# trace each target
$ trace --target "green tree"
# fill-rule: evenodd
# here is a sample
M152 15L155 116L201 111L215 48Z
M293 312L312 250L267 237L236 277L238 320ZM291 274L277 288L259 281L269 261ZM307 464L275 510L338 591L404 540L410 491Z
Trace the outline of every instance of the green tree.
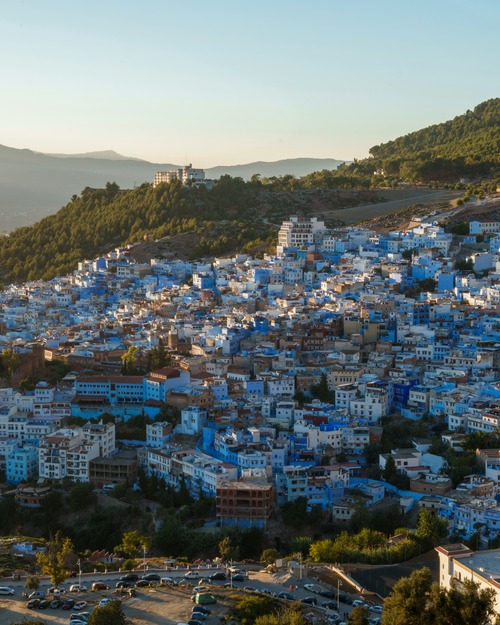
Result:
M149 549L151 545L151 540L149 536L142 535L136 530L124 533L120 544L115 547L115 551L120 554L127 557L132 558L142 551Z
M348 620L349 625L369 625L369 621L370 613L369 609L364 606L358 606L353 609Z
M10 377L11 383L15 372L19 366L21 362L20 356L15 352L13 348L8 348L1 351L3 364L6 370Z
M137 357L138 349L135 345L131 345L122 357L122 373L125 375L135 375L139 372L137 366Z
M385 467L382 475L384 480L389 483L393 482L397 474L396 464L393 456L389 455L386 461Z
M382 616L382 625L453 625L464 622L468 625L484 625L490 622L495 613L494 605L495 593L492 589L481 589L478 583L468 580L464 580L450 589L439 588L439 584L432 582L432 576L428 568L423 568L415 571L408 577L401 578L394 586L390 596L385 600Z
M116 600L112 600L104 606L95 608L95 609L91 614L88 621L88 625L126 625L127 621L120 601Z
M382 625L421 625L433 622L433 609L429 602L429 598L433 581L431 573L428 568L423 568L413 572L409 577L403 577L395 584L391 593L384 603L384 609L382 615Z
M31 575L26 578L25 585L26 590L37 591L40 585L40 578L35 575Z
M436 625L454 625L458 623L465 623L469 625L483 625L490 622L495 613L494 607L495 593L494 589L480 589L480 585L470 580L465 580L457 587L442 590L436 583L433 587L431 598L436 616Z
M311 391L312 395L323 402L327 402L331 400L332 394L328 386L328 379L326 373L322 371L319 383L311 386Z
M419 513L416 531L417 538L434 546L441 540L448 536L448 524L445 518L434 515L428 510L422 508Z
M305 525L309 522L310 518L307 510L308 506L306 497L299 497L293 501L285 503L282 507L282 518L285 525L289 525L295 527L300 527Z
M280 558L280 554L276 549L270 548L263 551L260 557L260 561L264 564L267 565L274 564L276 560Z
M89 483L80 483L75 485L71 488L69 500L69 506L72 511L76 511L84 509L94 504L97 499L93 485Z
M218 543L218 547L220 555L223 561L229 561L233 559L237 559L237 547L235 547L230 537L226 536L225 538Z
M74 549L71 540L62 536L61 532L58 531L55 536L49 540L46 551L36 555L37 562L41 569L42 573L49 576L54 587L57 587L67 579L68 575L68 570L74 559Z
M290 553L294 553L298 552L301 553L304 558L308 556L312 542L312 538L308 536L299 536L293 538L290 542Z

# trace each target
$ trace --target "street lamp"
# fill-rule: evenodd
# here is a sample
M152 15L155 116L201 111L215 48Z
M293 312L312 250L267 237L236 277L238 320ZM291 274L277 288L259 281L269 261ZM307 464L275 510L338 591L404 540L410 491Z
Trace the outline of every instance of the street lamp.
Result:
M80 557L77 562L79 569L79 586L81 589L81 577L82 573L81 568L81 562Z
M340 608L340 596L339 594L340 590L340 586L342 586L342 582L338 576L337 583L337 612L339 612Z
M143 548L143 562L144 574L146 574L146 546L144 543Z

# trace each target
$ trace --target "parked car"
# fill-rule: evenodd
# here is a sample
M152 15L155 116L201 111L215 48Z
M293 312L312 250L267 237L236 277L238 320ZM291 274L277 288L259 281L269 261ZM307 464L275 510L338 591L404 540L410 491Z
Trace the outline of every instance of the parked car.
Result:
M205 614L208 615L211 613L211 609L205 607L201 605L195 605L197 606L193 606L192 611L193 612L197 611Z
M200 573L195 571L189 571L184 575L184 579L199 579L200 577Z
M81 610L87 606L87 602L85 601L77 601L74 606L74 609L77 610Z
M307 583L309 584L304 584L304 589L308 590L310 592L317 593L315 594L320 594L322 591L323 590L319 585L315 584L311 584Z
M87 591L87 587L84 585L76 584L74 584L70 586L69 591L72 592L85 592Z
M339 599L340 601L349 605L351 605L353 604L353 600L352 599L348 594L344 593L339 593Z
M203 625L202 621L195 619L191 619L187 621L187 625Z
M161 577L159 574L153 573L150 573L143 575L141 579L144 580L152 582L159 582L161 581Z
M94 582L92 585L91 590L94 591L100 591L109 590L110 588L110 586L102 582Z
M322 601L321 606L328 609L337 609L337 602L332 600L328 600L328 601L323 602Z
M36 598L32 599L27 603L27 608L30 609L36 609L38 608L40 603L40 599Z
M301 603L306 604L313 605L317 605L317 599L314 597L309 596L301 599Z
M67 599L63 604L62 609L65 610L69 610L73 608L76 602L74 599Z
M60 599L55 599L51 602L50 607L52 609L57 609L61 608L64 603L64 601Z
M201 585L193 588L193 593L195 594L204 592L209 590L209 587L202 585Z
M231 581L234 582L242 582L246 579L244 575L240 573L238 573L231 576Z
M99 602L99 606L102 607L108 604L108 603L113 600L110 598L104 598Z
M292 601L296 600L295 599L294 595L293 595L290 593L282 591L283 592L278 593L277 597L281 599Z
M375 612L382 613L383 609L383 606L381 605L374 605L370 607L370 610Z
M353 607L367 607L365 601L358 599L357 599L352 602Z
M115 586L116 589L121 589L130 588L134 586L134 582L120 581L118 581Z
M38 608L41 609L47 609L50 605L51 601L47 599L42 599L39 604Z
M14 595L15 593L15 589L11 587L5 586L0 586L0 595Z
M226 575L224 572L220 571L217 572L209 576L210 581L226 580Z
M47 591L47 593L54 595L54 597L56 597L60 595L62 593L66 592L66 590L64 587L58 586L60 587L50 587Z
M337 595L335 592L327 589L322 589L318 594L328 599L336 599Z
M86 623L87 622L90 615L90 612L82 612L80 613L72 613L70 617L70 621L73 620L78 620L82 621Z
M125 575L120 578L120 581L127 582L135 582L139 580L139 576L138 575L133 573L130 573Z
M191 617L194 619L202 620L206 620L208 616L208 615L202 612L194 611L193 613L192 611Z
M168 585L177 585L178 583L177 581L170 577L162 577L160 581L161 581L161 583Z
M148 587L151 585L150 581L149 581L145 579L141 579L135 583L135 586L141 588Z

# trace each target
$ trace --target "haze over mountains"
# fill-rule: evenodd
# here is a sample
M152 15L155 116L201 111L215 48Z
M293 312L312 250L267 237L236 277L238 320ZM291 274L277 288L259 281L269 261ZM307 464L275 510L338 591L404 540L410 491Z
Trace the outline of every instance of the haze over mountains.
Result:
M69 201L74 194L78 194L86 187L101 188L108 182L115 182L122 188L132 188L146 182L152 182L155 172L172 169L179 166L171 163L159 164L120 155L113 151L93 152L82 154L41 154L28 149L17 149L0 145L0 231L8 232L20 226L31 224L48 215L54 213ZM300 176L322 169L335 169L343 161L332 159L317 159L297 158L268 163L262 162L231 166L223 166L206 169L207 178L218 178L225 173L247 179L257 173L267 177L289 174ZM192 163L196 168L200 164Z

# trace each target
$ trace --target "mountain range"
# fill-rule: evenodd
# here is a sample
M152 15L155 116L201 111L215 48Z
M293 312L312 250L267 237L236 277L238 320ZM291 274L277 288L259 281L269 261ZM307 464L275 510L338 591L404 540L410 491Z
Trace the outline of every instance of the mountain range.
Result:
M168 163L159 164L120 155L113 151L92 152L81 154L45 154L26 149L18 149L0 145L0 231L8 232L18 227L30 224L54 212L86 187L101 188L108 182L115 182L122 188L133 188L145 182L152 182L156 172L178 168L176 164ZM206 177L216 179L225 174L249 179L254 173L269 177L290 174L300 177L317 170L325 169L334 170L343 161L332 159L318 159L298 158L271 162L259 162L240 165L214 167L206 170Z

